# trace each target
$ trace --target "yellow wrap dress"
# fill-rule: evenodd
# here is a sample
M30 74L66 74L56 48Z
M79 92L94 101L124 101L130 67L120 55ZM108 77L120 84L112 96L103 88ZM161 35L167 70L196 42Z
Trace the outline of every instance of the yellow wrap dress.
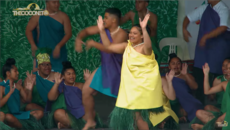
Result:
M162 107L163 103L162 94L161 95L162 89L161 77L160 74L158 64L156 60L153 51L151 55L144 55L136 51L132 46L130 42L128 42L128 44L123 55L123 59L121 73L121 79L119 91L116 104L116 107L134 110L137 109L150 109L155 108Z
M151 55L144 55L138 52L132 47L132 43L128 40L127 46L123 55L123 60L121 72L121 79L119 91L116 103L116 107L114 109L111 114L110 127L115 130L132 130L136 127L135 122L135 112L139 112L144 120L148 123L150 128L153 127L155 123L150 122L155 120L149 120L150 113L154 113L159 114L164 112L163 106L162 83L158 64L156 60L153 51Z
M171 108L170 101L165 94L163 90L162 92L163 100L163 105L164 103L163 107L165 111L163 113L159 114L154 113L150 113L150 118L149 118L152 124L155 126L160 123L168 117L171 116L173 119L177 124L179 123L179 119L175 113Z

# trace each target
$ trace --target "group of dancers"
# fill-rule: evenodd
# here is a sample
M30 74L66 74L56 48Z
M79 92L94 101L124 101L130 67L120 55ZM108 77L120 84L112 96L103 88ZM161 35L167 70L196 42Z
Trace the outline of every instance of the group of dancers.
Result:
M29 22L26 31L27 38L31 45L32 51L34 58L34 70L26 73L27 77L24 81L18 79L19 72L16 65L16 61L12 58L8 58L2 68L2 72L3 78L0 84L0 111L1 129L6 129L8 130L16 128L27 129L48 129L56 127L60 128L72 128L81 130L87 130L91 128L101 128L105 127L94 108L94 96L99 92L108 96L116 98L116 105L110 115L109 128L116 130L131 130L135 129L144 130L159 128L179 129L179 122L190 122L190 126L194 129L215 129L218 123L229 121L228 116L230 94L228 84L230 69L230 58L225 58L222 67L223 75L216 77L211 88L209 81L212 82L209 78L209 64L205 63L202 68L204 76L204 91L203 95L210 95L210 99L216 98L218 103L217 106L206 105L205 108L203 103L194 97L191 91L200 88L193 76L187 72L188 65L182 62L181 59L174 54L170 54L169 67L169 72L165 74L160 74L158 62L154 53L153 44L155 39L150 37L155 36L156 15L147 10L148 0L136 1L136 5L137 13L129 12L122 19L120 10L116 8L109 8L105 10L104 20L100 15L97 20L97 26L88 27L80 31L76 38L75 49L78 53L82 52L82 45L85 44L87 49L94 47L101 51L101 65L91 73L88 69L84 69L84 83L75 82L76 78L76 71L65 55L66 51L64 44L72 35L68 16L64 13L58 10L59 0L46 0L47 11L51 12L49 16L33 16ZM119 27L120 23L128 21L126 20L133 20L133 25L128 34L127 32ZM82 41L85 37L96 34L100 35L100 43L93 40L89 40L85 43ZM222 128L225 129L229 128L229 126ZM139 24L134 24L135 20Z

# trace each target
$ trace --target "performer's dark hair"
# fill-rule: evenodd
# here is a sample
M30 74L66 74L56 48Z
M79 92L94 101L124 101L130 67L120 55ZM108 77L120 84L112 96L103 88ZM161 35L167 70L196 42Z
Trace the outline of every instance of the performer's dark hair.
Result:
M170 59L169 60L169 64L173 58L177 58L180 62L182 65L182 61L175 53L170 53L172 54L169 54Z
M15 59L13 58L8 58L2 68L2 73L4 78L6 78L6 72L11 70L16 63Z
M143 34L142 29L140 25L141 24L136 24L132 27L137 27L138 29L141 33L142 34ZM149 35L151 34L151 31L149 26L147 24L146 29Z
M223 60L225 61L226 60L230 60L230 57L228 57Z
M137 0L140 1L144 1L148 3L149 3L149 0Z
M149 3L149 0L143 0L148 3Z
M65 71L68 69L73 69L75 73L76 73L76 72L74 68L71 64L71 62L67 61L63 62L62 61L63 68L61 74L64 75Z
M105 11L105 13L108 13L114 15L118 18L119 21L121 17L121 11L117 8L107 8Z

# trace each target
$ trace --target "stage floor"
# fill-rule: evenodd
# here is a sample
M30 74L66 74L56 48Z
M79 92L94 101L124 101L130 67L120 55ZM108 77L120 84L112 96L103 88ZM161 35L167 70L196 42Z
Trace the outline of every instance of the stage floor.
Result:
M115 98L109 97L104 95L100 93L98 93L95 97L95 102L96 106L95 104L96 111L100 116L100 117L104 123L104 124L108 124L108 117L110 113L113 109L115 105L115 100L116 102ZM189 127L189 123L182 123L184 124L180 124L180 129L183 130L192 130ZM97 128L99 129L94 129L97 130L112 130L108 128ZM210 102L207 100L206 99L206 104L214 104L214 102ZM57 129L48 129L51 130L59 130ZM61 129L64 130L72 130L70 129ZM164 130L166 130L165 128Z

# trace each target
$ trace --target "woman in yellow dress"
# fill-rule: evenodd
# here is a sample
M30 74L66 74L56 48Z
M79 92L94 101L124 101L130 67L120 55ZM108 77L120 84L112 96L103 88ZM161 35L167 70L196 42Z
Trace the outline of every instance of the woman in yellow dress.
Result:
M115 130L132 130L137 127L140 130L147 130L152 127L156 126L155 120L150 118L152 114L163 114L165 111L163 107L164 103L163 100L161 76L160 76L158 64L156 60L152 49L151 40L149 36L150 30L148 27L146 29L147 22L150 16L151 15L147 14L142 22L140 19L140 25L134 25L131 30L129 34L129 38L128 43L117 43L115 38L111 43L108 38L104 30L103 21L101 16L99 16L98 21L98 27L100 31L100 35L104 46L109 52L123 54L123 60L121 72L121 79L119 91L117 99L116 106L113 111L111 115L111 121L110 126ZM96 43L92 40L87 42L88 48Z

